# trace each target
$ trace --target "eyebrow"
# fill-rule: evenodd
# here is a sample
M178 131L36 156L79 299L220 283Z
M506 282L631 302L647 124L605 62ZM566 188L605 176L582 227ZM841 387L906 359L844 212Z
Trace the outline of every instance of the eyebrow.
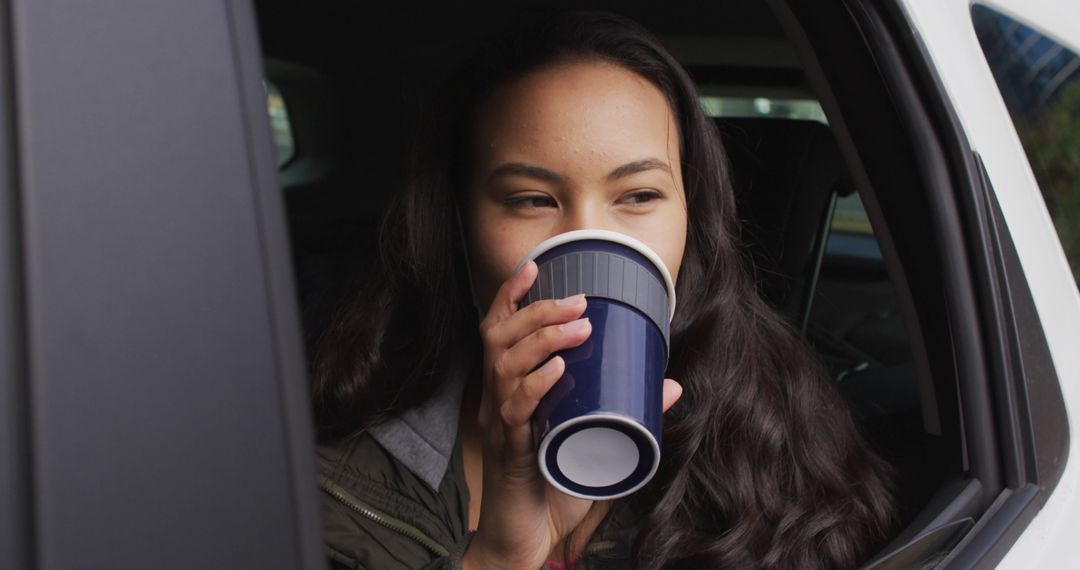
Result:
M501 165L491 173L490 179L506 176L520 176L532 178L547 182L561 182L566 179L558 173L543 167L517 162L509 162ZM607 180L614 180L642 172L657 169L662 170L670 174L671 170L670 166L665 162L655 158L646 158L619 166L607 175Z
M659 169L671 174L671 167L665 162L655 158L647 158L625 164L615 169L607 176L608 180L613 180L650 170Z
M551 170L538 166L515 162L503 164L494 170L490 175L490 179L506 176L520 176L532 178L547 182L562 182L565 177Z

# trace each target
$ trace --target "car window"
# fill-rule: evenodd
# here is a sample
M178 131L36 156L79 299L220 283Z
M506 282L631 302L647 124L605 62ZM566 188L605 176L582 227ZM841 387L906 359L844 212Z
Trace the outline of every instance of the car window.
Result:
M1080 56L1043 34L1005 15L985 6L975 5L972 10L974 26L983 50L1010 114L1044 198L1076 280L1080 284L1080 122Z
M744 96L703 95L700 99L703 107L707 115L714 118L725 117L763 117L812 120L827 124L828 122L819 102L812 99L786 98L759 96L748 97Z
M838 198L827 238L825 254L826 258L848 258L865 260L882 261L882 256L869 219L858 193Z
M766 255L754 258L760 271L785 273L784 286L775 287L774 279L764 279L763 296L780 308L814 345L842 392L847 394L857 416L866 421L885 425L899 433L918 432L922 419L915 393L913 358L896 288L888 273L879 243L861 198L836 155L822 154L824 147L835 147L831 132L818 139L804 139L806 131L816 131L808 122L829 126L819 101L809 97L781 97L760 86L756 96L750 86L738 86L738 93L722 93L723 86L704 85L701 102L707 114L719 122L732 165L737 193L762 194L764 199L743 199L740 216L752 224L780 223L786 236L792 235L794 226L773 214L778 211L799 211L798 217L812 218L813 233L793 231L803 238L778 250L766 247ZM748 180L743 169L754 163L761 169L788 171L790 188L779 190L775 176L784 179L784 174L758 172ZM895 406L883 411L876 393L882 383L890 383ZM774 229L755 235L751 232L751 248L760 242L775 243ZM782 260L799 256L796 251L817 251L795 266ZM820 187L821 168L833 168L828 189ZM795 196L829 195L830 199L818 202Z
M732 96L705 94L700 97L702 106L708 116L714 118L731 118L735 117L810 120L828 125L828 121L819 101L808 98L793 98L762 96ZM873 231L859 195L855 193L838 198L830 226L825 255L837 255L881 259L881 254L873 235Z
M767 51L722 49L730 42L745 42L734 30L683 27L666 30L667 35L698 39L707 34L721 47L699 50L682 63L698 72L701 108L720 125L730 118L727 134L744 142L741 155L725 140L735 171L749 167L757 183L736 188L760 193L777 192L766 198L755 223L774 261L800 260L777 271L764 266L760 278L795 300L795 309L786 314L814 346L872 445L898 469L905 523L926 504L952 463L936 459L952 456L946 440L954 435L925 427L938 425L936 408L925 407L921 388L933 389L932 379L916 370L913 345L924 341L910 331L903 316L912 306L900 302L899 290L907 290L904 281L886 270L886 261L895 262L895 247L884 254L862 201L879 191L871 184L856 189L819 101L796 61L757 62ZM356 160L342 161L341 176L316 185L293 185L286 196L305 337L311 342L319 337L329 314L350 284L340 277L343 268L370 268L375 248L352 248L361 234L373 243L376 227L351 200L375 203L374 196L387 196L396 185L367 183L371 173L390 169L393 157L406 154L408 130L400 124L443 71L432 47L450 45L437 34L425 43L394 42L397 55L379 71L387 75L387 89L372 90L355 71L355 62L335 59L335 50L352 53L352 29L337 28L351 19L326 16L305 27L290 26L293 20L264 9L263 41L266 58L319 69L336 98L352 103L336 108L326 122L341 126L344 135L335 138L327 129L319 141ZM285 102L275 102L273 84L267 86L271 120L279 146L297 144L297 166L307 160L310 117L327 106L300 99L291 83L280 80ZM776 45L788 42L763 22L756 32ZM794 211L791 222L772 224L780 211ZM658 9L652 18L641 18L646 26L662 28ZM325 28L339 33L319 32L324 43L299 41ZM811 192L821 198L810 207L802 207ZM297 143L288 140L290 117ZM455 35L468 33L459 25ZM336 229L348 225L351 234Z

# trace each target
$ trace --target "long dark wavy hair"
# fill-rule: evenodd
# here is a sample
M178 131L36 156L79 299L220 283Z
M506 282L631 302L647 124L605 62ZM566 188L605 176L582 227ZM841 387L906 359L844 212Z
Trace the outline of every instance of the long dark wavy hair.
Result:
M680 402L664 417L664 461L650 485L626 500L640 522L632 553L639 567L752 568L852 568L875 551L888 537L894 517L887 468L860 437L848 411L808 344L760 297L739 230L726 156L713 122L704 115L689 76L646 30L619 16L592 12L564 14L506 34L468 58L438 96L410 161L409 180L388 208L379 237L379 262L366 284L342 307L318 343L313 363L313 397L320 438L339 438L388 419L429 398L440 384L460 374L479 379L480 343L477 314L471 299L458 216L471 160L471 131L479 101L497 86L556 62L593 59L616 64L652 82L666 97L679 125L683 177L689 216L685 252L677 282L679 304L672 323L670 375L685 388Z

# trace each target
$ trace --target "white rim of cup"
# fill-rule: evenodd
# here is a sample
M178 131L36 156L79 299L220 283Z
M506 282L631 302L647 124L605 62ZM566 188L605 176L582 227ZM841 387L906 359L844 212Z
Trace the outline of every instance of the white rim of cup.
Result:
M642 242L630 236L609 230L585 229L562 233L543 241L527 254L514 270L515 275L529 261L534 259L552 248L569 242L593 239L614 242L624 245L636 250L656 266L663 278L670 301L670 308L669 321L674 317L676 303L676 297L674 283L669 271L662 259L650 248Z
M537 454L538 462L542 473L549 483L563 493L579 498L593 500L606 500L619 498L629 495L638 490L650 481L657 471L660 460L660 451L658 443L651 433L643 426L632 418L623 415L606 412L601 412L576 417L561 423L545 435L541 442ZM626 490L610 495L588 495L569 489L556 480L552 475L547 467L546 454L548 447L556 435L575 425L599 419L624 425L644 434L653 450L653 460L648 474L639 482Z

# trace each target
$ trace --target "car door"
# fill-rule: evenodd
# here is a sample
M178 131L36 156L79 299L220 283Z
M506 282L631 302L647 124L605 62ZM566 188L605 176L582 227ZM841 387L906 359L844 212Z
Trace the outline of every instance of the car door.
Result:
M930 565L950 568L1059 566L1076 562L1069 536L1077 529L1075 447L1069 443L1078 433L1067 417L1075 416L1080 366L1074 346L1080 335L1080 300L1072 272L983 50L974 25L971 2L890 2L805 2L793 0L771 4L797 46L865 202L906 317L921 382L928 386L922 409L926 432L941 442L950 465L932 496L872 566L890 568ZM987 5L1072 44L1079 38L1075 6L1065 4L987 1Z
M1075 347L1080 334L1080 301L1073 275L1078 269L1076 258L1066 258L1055 232L1055 222L1064 239L1077 220L1056 214L1052 221L1047 208L1052 198L1048 180L1033 173L1044 165L1030 162L1026 155L1038 156L1029 139L1020 140L1017 129L1023 113L1001 94L1010 87L992 64L996 55L1029 82L1021 87L1045 104L1065 82L1080 83L1076 70L1080 63L1080 7L1070 2L991 0L971 5L967 2L926 2L904 1L905 9L938 74L972 147L980 154L994 199L1000 204L1000 214L1015 247L1017 259L1036 310L1039 331L1023 330L1025 337L1044 333L1049 352L1046 365L1025 370L1033 427L1030 444L1035 448L1055 449L1053 461L1039 461L1027 484L1042 487L1037 495L1009 517L998 517L997 524L1009 528L1001 540L1010 544L1006 555L1001 547L1001 568L1061 567L1076 564L1075 533L1080 526L1080 500L1076 492L1080 475L1075 442L1080 434L1075 420L1080 392L1080 356ZM1047 425L1048 405L1039 398L1039 383L1052 373L1047 368L1055 369L1061 392L1074 421ZM991 36L983 24L988 16L1002 25L1004 34ZM1068 145L1067 130L1077 128L1074 122L1057 135L1061 145ZM1058 181L1070 184L1074 194L1078 180L1064 181L1060 171ZM1017 45L1010 47L1008 34L1016 34Z
M183 2L119 0L81 4L46 0L0 2L0 382L0 568L313 568L324 566L319 547L309 412L285 226L276 181L254 17L248 2Z

